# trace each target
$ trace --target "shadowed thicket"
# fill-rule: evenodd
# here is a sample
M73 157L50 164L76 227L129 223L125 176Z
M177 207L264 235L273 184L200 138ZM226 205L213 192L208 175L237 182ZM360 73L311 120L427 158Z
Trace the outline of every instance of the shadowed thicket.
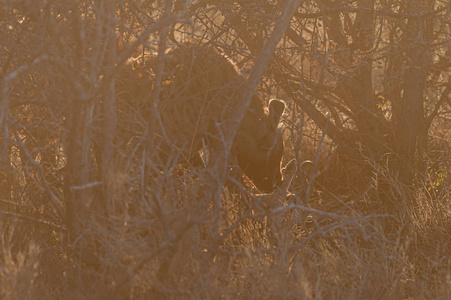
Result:
M414 299L446 298L450 296L451 261L450 144L450 2L443 0L393 1L364 0L336 1L323 0L255 1L116 0L109 1L32 0L3 2L0 12L0 297L7 299L51 298L177 298ZM279 184L273 193L263 193L256 188L272 190L274 182ZM280 165L282 138L285 145Z

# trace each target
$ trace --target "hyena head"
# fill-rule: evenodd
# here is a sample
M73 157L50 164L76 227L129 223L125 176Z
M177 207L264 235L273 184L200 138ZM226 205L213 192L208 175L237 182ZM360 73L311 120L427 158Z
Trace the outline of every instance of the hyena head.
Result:
M270 192L274 191L275 187L282 183L281 162L284 146L282 137L278 127L281 116L285 108L284 102L279 100L271 100L268 108L265 108L257 95L252 98L251 106L241 124L235 140L234 151L240 167L258 189L264 192Z

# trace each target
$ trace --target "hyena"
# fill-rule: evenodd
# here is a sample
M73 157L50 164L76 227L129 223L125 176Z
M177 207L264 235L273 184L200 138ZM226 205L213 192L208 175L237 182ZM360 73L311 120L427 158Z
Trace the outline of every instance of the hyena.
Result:
M243 84L243 78L230 60L210 46L195 46L187 42L169 50L165 55L163 76L158 109L161 122L160 134L170 140L171 146L175 146L182 151L183 155L191 161L199 161L199 151L206 147L213 156L216 147L222 142L220 124L229 117L240 96L240 88ZM259 95L255 94L237 132L231 151L231 160L237 162L240 168L259 190L270 193L282 182L281 163L284 146L278 124L285 108L284 102L279 100L271 100L267 106ZM155 57L145 58L141 57L125 65L118 79L119 96L130 100L143 99L149 96L154 85L155 73Z

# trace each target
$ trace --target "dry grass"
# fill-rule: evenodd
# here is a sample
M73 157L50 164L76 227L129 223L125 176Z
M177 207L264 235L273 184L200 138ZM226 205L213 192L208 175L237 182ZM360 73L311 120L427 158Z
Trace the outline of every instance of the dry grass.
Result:
M206 170L177 169L153 170L149 183L143 191L138 167L129 167L129 173L117 171L113 203L108 204L106 217L94 214L86 219L82 239L95 241L81 250L98 256L97 266L88 265L67 245L66 230L42 211L35 211L46 203L39 198L40 191L23 190L29 200L19 204L2 203L0 297L6 299L62 298L66 299L99 298L266 299L445 299L451 295L451 230L449 174L432 173L415 186L404 187L387 168L373 166L373 175L367 178L369 184L365 193L350 198L325 188L320 176L307 200L303 190L291 189L292 196L278 199L274 196L254 197L243 188L239 194L224 189L221 236L214 233L215 216L211 199L206 192ZM365 190L365 186L345 188L354 185L343 175L341 191ZM440 164L448 169L450 156L443 156Z

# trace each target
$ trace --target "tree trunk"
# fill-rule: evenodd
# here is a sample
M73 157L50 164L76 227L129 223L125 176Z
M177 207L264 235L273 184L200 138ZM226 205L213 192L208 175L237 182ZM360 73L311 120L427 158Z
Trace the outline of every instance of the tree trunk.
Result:
M116 128L116 113L115 90L114 78L116 58L116 38L114 16L115 10L115 6L107 1L101 3L101 9L103 13L103 20L99 20L105 27L105 33L104 42L107 46L105 47L104 72L102 107L103 121L102 127L101 162L101 176L103 184L103 207L112 204L113 198L114 162L114 139Z
M404 72L404 83L402 96L399 103L393 107L393 119L395 131L395 148L397 152L396 166L402 180L407 184L411 184L416 172L420 169L418 157L419 159L427 147L427 132L425 129L424 108L423 104L424 92L430 56L427 50L426 44L428 35L424 30L424 18L420 16L408 18L407 29L405 43L407 60ZM417 11L415 6L415 2L411 2L409 9L413 12Z

